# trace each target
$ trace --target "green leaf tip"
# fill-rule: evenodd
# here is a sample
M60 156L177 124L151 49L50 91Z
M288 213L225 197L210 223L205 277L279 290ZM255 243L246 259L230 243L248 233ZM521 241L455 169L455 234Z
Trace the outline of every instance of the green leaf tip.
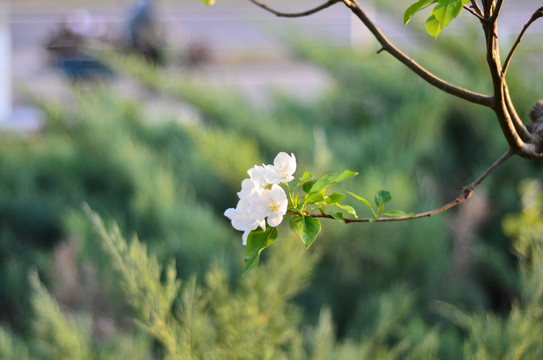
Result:
M413 4L405 11L404 16L404 25L407 25L413 16L417 13L421 11L430 5L437 2L437 0L420 0Z
M211 6L215 4L215 0L201 0L202 2L208 6Z
M332 173L324 175L312 184L310 188L305 192L312 193L317 193L323 190L332 185L342 181L348 178L358 175L358 172L354 172L346 170L342 173ZM304 185L304 191L307 189Z
M383 190L376 192L374 200L377 207L380 207L387 203L391 201L392 197L389 191Z
M303 240L306 246L306 249L310 247L320 232L321 228L321 224L319 220L312 217L304 215L300 215L292 218L289 223L290 228Z
M274 227L267 226L266 230L259 229L251 231L248 237L246 246L247 250L247 256L245 259L245 266L243 272L244 277L248 272L248 271L255 267L259 264L260 254L264 248L271 246L277 238L277 229Z

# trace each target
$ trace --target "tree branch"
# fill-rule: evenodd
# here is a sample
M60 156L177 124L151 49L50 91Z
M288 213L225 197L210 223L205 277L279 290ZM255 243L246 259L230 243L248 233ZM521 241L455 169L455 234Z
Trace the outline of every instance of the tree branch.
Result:
M497 0L493 9L492 12L490 19L491 22L496 21L496 20L498 17L503 5L503 0Z
M319 6L309 10L303 12L295 13L286 13L277 11L260 2L256 0L249 0L249 1L267 11L279 17L283 17L292 18L309 16L327 8L341 1L342 0L330 0L323 4Z
M483 13L479 5L476 0L471 0L471 4L474 11L475 11L482 19Z
M507 84L504 79L503 88L504 86L504 97L507 110L510 116L516 131L524 142L528 142L532 143L536 141L536 139L534 135L530 133L524 124L521 120L512 102Z
M256 0L248 0L256 5L277 16L282 17L302 17L310 15L327 8L341 1L357 16L372 33L376 38L382 47L382 51L386 51L410 69L425 81L443 91L450 94L476 104L492 107L493 100L490 96L479 94L463 88L453 85L434 75L420 65L408 56L395 47L368 18L355 0L331 0L317 7L307 11L296 13L285 13L277 11Z
M385 217L376 219L372 218L348 218L342 220L346 223L367 222L385 222L404 221L433 216L449 209L457 205L470 198L476 188L495 170L499 167L515 153L511 150L509 150L497 160L488 168L474 181L468 185L463 187L459 196L445 205L433 210L409 216ZM324 214L309 214L309 216L317 218L326 218L333 219L332 215Z
M482 0L483 6L484 15L485 19L490 19L492 11L493 3L494 5L494 0Z
M447 82L431 73L397 48L385 37L377 27L366 15L355 0L346 2L345 3L370 31L381 45L382 51L386 51L406 66L424 80L435 87L445 92L473 103L489 107L493 106L493 98L487 95L479 94L463 88L459 87Z
M543 16L543 7L542 7L537 10L534 13L530 19L524 26L511 49L504 63L502 70L502 77L505 77L508 68L511 60L516 50L529 26L539 18Z
M257 0L248 0L276 16L285 17L303 17L313 14L329 7L339 2L343 2L352 12L370 31L382 47L380 51L386 51L429 84L447 93L472 103L490 107L495 113L503 133L512 151L525 158L538 159L542 158L543 140L528 131L518 115L511 100L504 77L512 56L528 27L537 19L543 16L543 7L537 10L525 26L502 67L499 52L499 47L497 39L497 19L503 5L503 0L481 0L484 8L480 7L476 0L471 0L473 9L463 6L480 19L486 37L487 59L493 86L493 96L476 93L461 87L452 84L436 76L420 65L393 45L373 22L369 19L356 0L330 0L319 6L303 12L293 13L278 12Z
M480 20L485 20L482 15L481 15L475 10L468 6L464 4L463 7L466 10L472 14Z
M497 29L497 18L491 18L492 10L499 12L499 8L494 8L494 1L487 0L484 2L485 10L485 17L490 20L481 22L485 34L486 52L486 60L489 69L493 87L494 102L492 108L497 118L503 134L512 150L519 154L525 155L526 145L522 138L520 137L515 125L519 126L520 120L515 123L511 117L511 112L509 108L513 108L512 103L506 101L506 92L507 86L505 80L501 75L501 64L499 47ZM522 124L521 128L525 127Z

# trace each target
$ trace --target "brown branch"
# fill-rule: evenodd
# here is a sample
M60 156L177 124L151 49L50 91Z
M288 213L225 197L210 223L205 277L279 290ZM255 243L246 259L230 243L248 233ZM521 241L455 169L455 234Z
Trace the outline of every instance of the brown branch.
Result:
M542 142L529 132L520 119L510 98L504 76L512 56L527 28L533 21L543 15L543 7L536 11L521 33L502 69L497 38L497 19L503 5L503 0L482 0L484 15L481 19L481 9L476 0L470 1L475 10L467 8L471 13L480 18L486 38L487 59L493 86L493 96L476 93L461 87L452 84L436 76L420 65L393 45L380 30L366 15L356 0L329 0L325 3L313 9L297 13L286 13L277 11L256 0L249 1L279 17L303 17L313 14L329 7L339 2L343 2L352 12L370 31L382 47L379 52L386 51L429 84L449 94L473 103L489 107L494 111L498 120L503 133L510 147L514 153L526 158L539 158L543 157L539 150L543 146Z
M515 123L511 117L506 98L506 92L507 86L505 80L501 75L501 64L497 28L497 18L490 18L491 10L499 11L499 8L494 9L494 1L487 0L484 4L485 8L485 16L490 20L481 22L485 34L486 52L486 59L492 82L493 88L494 102L492 108L498 120L501 130L511 149L518 153L523 153L526 148L526 144L520 136L515 126ZM512 107L512 103L508 104Z
M470 198L476 188L495 170L499 167L515 153L511 150L509 150L484 171L482 175L470 184L462 188L460 195L456 198L448 203L436 209L410 216L382 217L377 219L371 218L348 218L342 220L346 223L367 222L387 222L411 220L426 217L430 217L440 213L458 205L469 198ZM328 218L333 219L332 215L324 214L309 214L309 216L316 218Z
M382 51L386 51L406 66L424 80L435 87L445 92L473 103L489 107L493 106L493 98L489 96L473 92L464 88L459 87L448 82L438 77L431 73L397 48L392 44L369 18L365 14L356 1L349 2L345 1L345 3L370 31L381 45Z
M539 18L543 16L543 7L542 7L537 10L534 13L530 19L524 26L521 32L517 38L504 63L502 70L502 77L505 77L508 68L513 55L517 49L517 48L522 40L523 37L529 26Z
M503 5L503 0L497 0L492 12L490 19L491 22L496 21L496 20L498 17Z
M309 10L303 12L295 13L286 13L277 11L260 2L256 0L248 0L251 2L265 10L279 17L283 17L292 18L309 16L327 8L341 1L342 0L330 0L323 4L319 6Z
M479 94L463 88L453 85L431 73L398 49L388 40L366 15L355 0L330 0L323 4L317 7L307 11L296 13L286 13L277 11L271 8L257 0L248 0L256 5L273 14L280 17L302 17L310 15L327 8L341 1L355 14L372 33L383 47L380 51L386 51L410 69L425 81L443 91L450 94L476 104L492 107L493 98L487 95Z
M471 0L471 4L473 9L482 19L483 13L479 5L476 0Z
M483 6L484 16L487 20L488 19L491 17L492 9L494 2L494 0L482 0Z
M463 8L466 10L476 17L480 20L485 20L482 15L481 15L476 11L470 7L465 4L464 3Z
M512 102L507 84L504 79L503 88L504 86L504 94L505 104L508 112L510 116L516 131L520 137L524 142L528 142L532 143L536 141L536 139L534 135L530 133L520 118Z

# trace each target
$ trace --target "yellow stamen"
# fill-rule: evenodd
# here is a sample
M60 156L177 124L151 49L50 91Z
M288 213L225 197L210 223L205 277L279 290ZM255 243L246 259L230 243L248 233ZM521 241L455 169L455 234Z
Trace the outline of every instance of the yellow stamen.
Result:
M273 213L278 212L280 206L278 202L274 200L270 200L268 204L268 206Z

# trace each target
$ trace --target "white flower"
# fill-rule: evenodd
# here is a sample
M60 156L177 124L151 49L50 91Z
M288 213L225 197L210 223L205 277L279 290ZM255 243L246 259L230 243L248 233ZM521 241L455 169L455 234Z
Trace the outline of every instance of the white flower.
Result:
M286 213L288 206L288 200L285 191L278 185L274 184L271 189L263 189L259 198L255 201L250 203L249 207L251 215L256 218L261 219L268 217L267 221L270 226L275 227L279 225L282 221L283 217Z
M260 166L256 165L248 171L250 178L258 188L262 189L263 188L267 185L269 184L267 173L267 172L264 166ZM243 187L243 182L242 185Z
M275 157L273 165L265 165L265 170L266 170L264 174L270 184L278 184L284 182L288 182L294 179L293 175L296 169L296 159L293 153L290 157L286 152L281 152Z
M225 211L224 215L230 219L234 228L244 232L242 237L243 245L246 245L247 239L250 232L260 227L265 231L266 225L266 217L268 225L275 227L281 223L288 207L288 201L285 191L277 184L291 181L294 177L292 176L296 169L296 160L294 154L289 155L285 152L281 152L275 157L273 165L264 165L260 166L256 165L248 171L250 178L242 180L241 189L237 194L240 199L236 208L230 208ZM267 188L271 184L271 189Z
M239 199L248 199L261 191L262 187L260 187L251 179L244 179L241 184L241 191L237 193Z
M246 245L248 234L253 230L254 230L260 226L264 231L266 226L264 218L254 218L249 210L250 203L245 199L240 199L235 209L230 208L225 211L224 215L230 219L233 227L237 230L244 231L242 238L243 242L243 245Z

